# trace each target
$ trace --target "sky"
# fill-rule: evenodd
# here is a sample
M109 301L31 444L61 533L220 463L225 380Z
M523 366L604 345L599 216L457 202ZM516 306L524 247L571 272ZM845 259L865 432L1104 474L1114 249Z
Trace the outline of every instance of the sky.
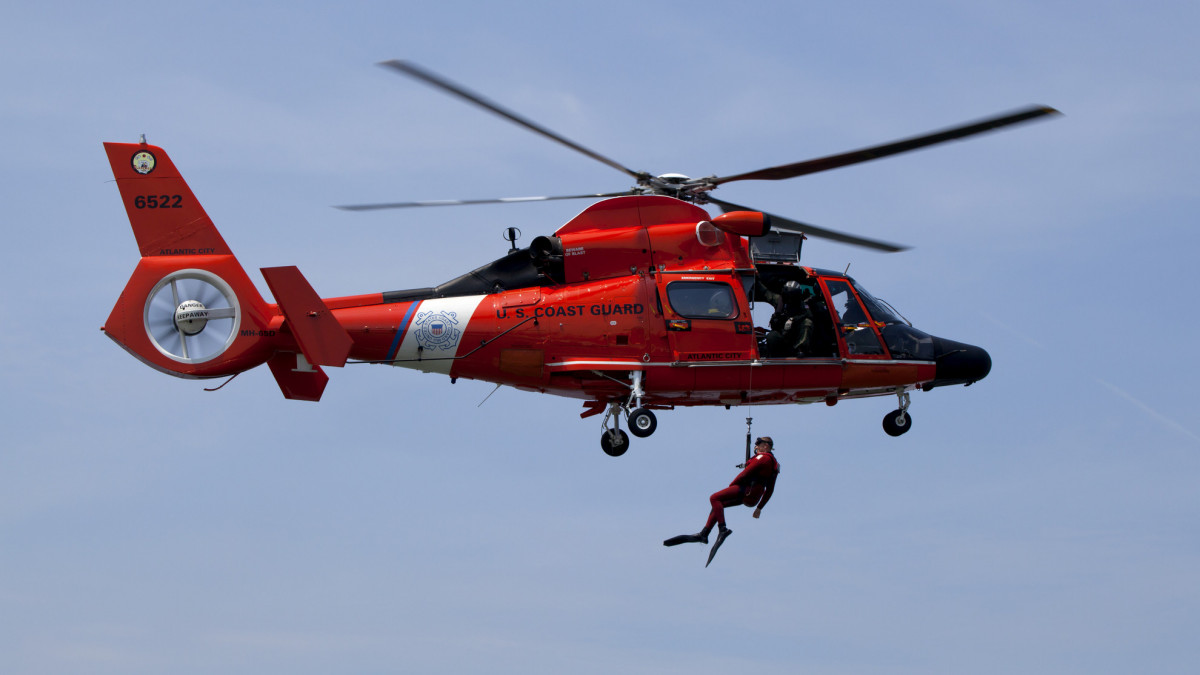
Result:
M857 673L1191 673L1200 659L1200 437L1194 386L1200 155L1200 7L1193 2L618 2L353 2L7 3L0 21L0 127L3 131L0 362L0 671L7 673ZM295 264L324 297L437 285L504 254L503 229L520 227L523 245L574 217L587 201L363 213L335 211L333 204L620 191L630 186L621 173L373 64L396 57L420 63L638 171L728 175L890 141L1033 104L1054 105L1064 116L892 158L783 182L726 184L716 196L815 224L913 246L891 255L810 239L805 263L849 273L927 332L987 348L993 372L978 384L912 394L912 432L892 439L880 429L892 397L808 406L663 410L656 433L616 459L599 451L600 418L579 419L580 402L381 366L336 368L320 403L284 401L266 368L247 372L219 392L148 369L98 331L136 264L138 254L101 142L147 140L166 149L265 296L259 268ZM733 535L707 570L705 547L663 548L661 540L702 526L710 493L726 485L741 458L748 415L755 433L774 436L783 473L762 519L731 510Z

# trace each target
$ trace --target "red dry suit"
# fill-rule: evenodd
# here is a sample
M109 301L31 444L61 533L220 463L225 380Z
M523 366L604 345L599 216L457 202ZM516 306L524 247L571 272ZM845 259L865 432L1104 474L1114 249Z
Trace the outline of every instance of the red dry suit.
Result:
M710 496L711 511L703 531L706 535L716 523L725 528L724 507L741 504L763 508L772 496L776 480L780 470L780 465L771 452L758 453L746 463L745 467L735 478L728 487Z

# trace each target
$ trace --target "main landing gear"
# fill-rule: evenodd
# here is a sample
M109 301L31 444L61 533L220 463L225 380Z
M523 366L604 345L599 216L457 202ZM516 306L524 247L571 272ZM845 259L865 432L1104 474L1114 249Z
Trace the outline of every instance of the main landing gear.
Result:
M900 408L887 414L883 419L882 425L885 432L889 435L895 437L899 436L907 432L911 428L912 422L912 418L907 412L910 402L910 396L908 392L902 390L897 392Z
M656 417L649 409L643 408L637 408L629 414L627 421L630 431L635 436L641 438L649 437L656 430L657 424Z
M625 415L630 433L639 438L649 437L657 429L657 420L653 412L640 404L643 393L641 371L632 371L631 376L632 382L630 395L625 402L611 401L602 424L601 447L606 454L614 457L623 455L629 446L629 436L619 428L621 415Z

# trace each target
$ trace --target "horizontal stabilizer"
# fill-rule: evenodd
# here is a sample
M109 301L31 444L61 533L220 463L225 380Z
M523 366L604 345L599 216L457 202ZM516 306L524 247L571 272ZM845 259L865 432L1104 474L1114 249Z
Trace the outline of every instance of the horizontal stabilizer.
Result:
M286 324L290 329L309 364L344 367L353 341L331 312L295 266L282 267L262 268L262 272L286 320Z
M329 378L320 367L309 364L303 354L291 352L278 352L267 361L268 365L286 399L319 402Z

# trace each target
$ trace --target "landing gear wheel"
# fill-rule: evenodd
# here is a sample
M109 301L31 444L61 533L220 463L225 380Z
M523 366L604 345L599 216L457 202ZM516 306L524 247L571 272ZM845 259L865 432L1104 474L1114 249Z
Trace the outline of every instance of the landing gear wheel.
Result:
M630 413L628 419L628 423L629 431L635 436L639 438L645 438L653 434L657 426L656 416L649 410L645 408L639 408Z
M611 429L603 432L601 438L601 446L603 450L607 455L615 457L623 455L629 447L629 439L627 434L623 431L619 429Z
M898 409L884 416L882 424L885 431L888 435L895 437L899 436L907 432L911 428L912 422L912 418L905 410Z

